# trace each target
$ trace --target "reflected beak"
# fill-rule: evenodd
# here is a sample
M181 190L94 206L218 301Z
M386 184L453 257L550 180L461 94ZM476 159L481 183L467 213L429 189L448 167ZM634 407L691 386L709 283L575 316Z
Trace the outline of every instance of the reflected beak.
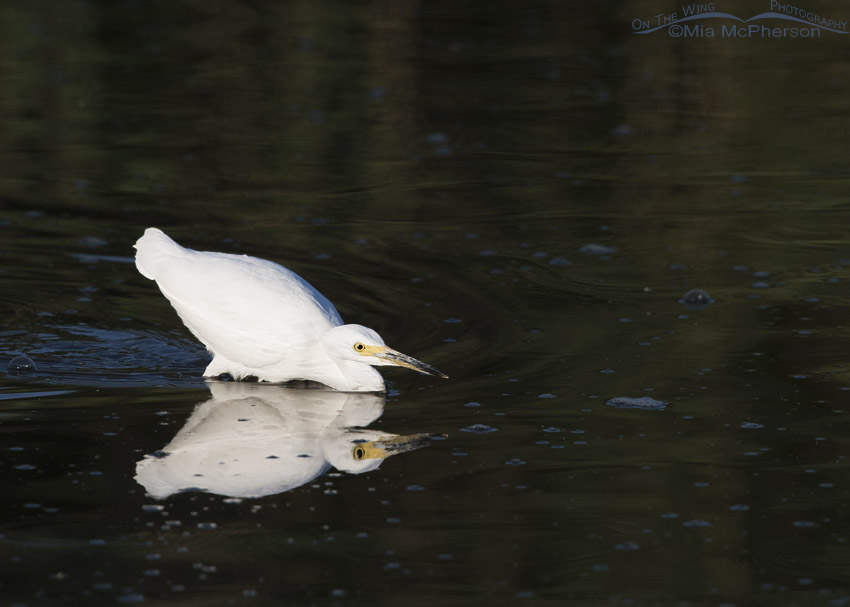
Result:
M355 443L352 449L352 454L355 460L376 459L383 459L393 455L410 451L428 446L436 439L447 437L443 434L429 434L423 433L406 436L394 435L382 437L376 440Z
M396 365L412 369L421 373L446 379L449 377L432 366L387 347L385 347L380 350L373 353L373 355Z

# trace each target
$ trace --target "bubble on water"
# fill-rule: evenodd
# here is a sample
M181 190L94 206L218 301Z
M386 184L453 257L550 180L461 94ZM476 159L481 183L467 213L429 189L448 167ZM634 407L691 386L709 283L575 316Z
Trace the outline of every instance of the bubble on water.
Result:
M425 135L425 142L431 144L444 144L448 142L449 138L447 134L443 132L433 132Z
M549 264L556 267L564 267L572 265L573 263L572 261L559 256L555 257L549 261Z
M518 466L523 465L527 462L517 458L513 458L505 462L506 465L514 466Z
M615 247L593 243L585 244L578 250L582 253L590 255L598 255L602 256L607 255L611 255L617 252L616 246Z
M626 124L620 124L614 128L612 132L615 136L620 137L627 137L633 134L633 129L630 125Z
M7 369L11 371L33 371L37 369L37 366L31 358L25 355L14 356L7 366Z
M744 429L760 429L764 427L763 425L755 422L743 422L740 427Z
M615 549L619 551L636 551L640 549L639 545L633 542L626 541L619 544L615 545Z
M108 244L108 241L99 237L95 236L86 236L77 241L81 246L91 248L95 248L102 247Z
M483 424L475 424L468 427L462 429L459 431L475 433L478 434L483 434L497 431L497 429Z
M697 311L704 309L715 301L707 292L698 288L689 290L677 301L690 310Z
M742 512L749 511L751 507L745 504L737 504L730 506L729 510L732 511Z
M371 87L367 92L367 98L371 101L379 101L383 100L387 93L386 89L382 87Z
M667 407L668 403L645 396L636 398L630 397L617 397L607 400L606 405L620 408L631 409L654 410L661 410Z
M686 521L682 523L683 526L693 528L697 528L712 527L711 523L707 521L699 519L692 520Z

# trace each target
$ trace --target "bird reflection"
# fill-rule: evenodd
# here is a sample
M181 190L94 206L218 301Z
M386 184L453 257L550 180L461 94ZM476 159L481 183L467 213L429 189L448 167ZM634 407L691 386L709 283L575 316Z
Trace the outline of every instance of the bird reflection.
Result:
M389 456L426 446L438 435L424 434L402 436L364 428L382 415L385 398L379 394L347 393L322 390L298 390L275 385L234 382L208 382L212 395L211 399L197 406L184 426L168 445L137 462L135 478L151 496L161 499L181 491L204 491L232 497L258 497L285 492L305 484L325 473L332 467L345 472L357 474L376 469Z

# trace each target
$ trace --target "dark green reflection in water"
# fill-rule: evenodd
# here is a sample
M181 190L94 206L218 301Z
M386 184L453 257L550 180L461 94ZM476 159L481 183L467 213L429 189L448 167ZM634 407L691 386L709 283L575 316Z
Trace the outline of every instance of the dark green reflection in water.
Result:
M514 604L518 599L625 604L842 604L848 600L847 373L847 98L846 35L812 40L692 40L630 33L631 20L668 9L643 3L268 3L252 6L179 2L67 2L0 6L0 99L4 136L0 144L0 351L4 362L23 352L36 360L36 373L5 375L0 390L3 496L0 512L0 595L5 603L281 604L294 603ZM394 392L378 425L400 433L447 433L449 440L389 461L368 475L324 477L285 494L234 503L206 494L183 494L155 503L133 480L135 461L166 444L208 394L199 379L206 359L157 291L132 268L130 244L151 224L195 248L247 253L284 262L333 300L346 320L373 327L398 349L431 362L453 378L440 383L406 372L386 372ZM607 406L609 398L646 396L670 403L660 412ZM690 288L704 288L716 301L698 312L677 302ZM716 7L746 18L768 9L762 1ZM827 1L805 8L846 20L846 5Z

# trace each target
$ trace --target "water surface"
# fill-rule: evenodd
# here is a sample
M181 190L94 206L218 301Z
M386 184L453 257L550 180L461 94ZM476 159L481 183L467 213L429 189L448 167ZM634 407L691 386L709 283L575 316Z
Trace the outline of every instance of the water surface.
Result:
M693 40L631 33L632 18L668 9L643 3L407 4L286 3L266 6L81 2L0 8L3 141L0 146L0 371L21 354L36 367L4 370L0 384L0 487L0 598L4 604L298 605L375 604L434 605L552 604L843 605L850 599L848 501L848 264L846 37L837 34L816 40ZM252 254L285 263L333 300L345 320L373 327L391 346L445 370L450 381L386 369L389 395L348 418L315 394L253 385L248 396L223 397L200 377L208 359L154 285L134 270L132 243L153 224L192 248ZM244 406L261 408L280 437L275 457L310 455L315 465L296 482L265 463L279 484L238 490L182 478L175 492L147 491L136 467L194 440L216 413L238 427ZM423 434L436 439L360 471L321 453L327 432L356 441ZM809 9L841 18L845 5L823 1ZM767 10L760 2L735 5L742 19Z

